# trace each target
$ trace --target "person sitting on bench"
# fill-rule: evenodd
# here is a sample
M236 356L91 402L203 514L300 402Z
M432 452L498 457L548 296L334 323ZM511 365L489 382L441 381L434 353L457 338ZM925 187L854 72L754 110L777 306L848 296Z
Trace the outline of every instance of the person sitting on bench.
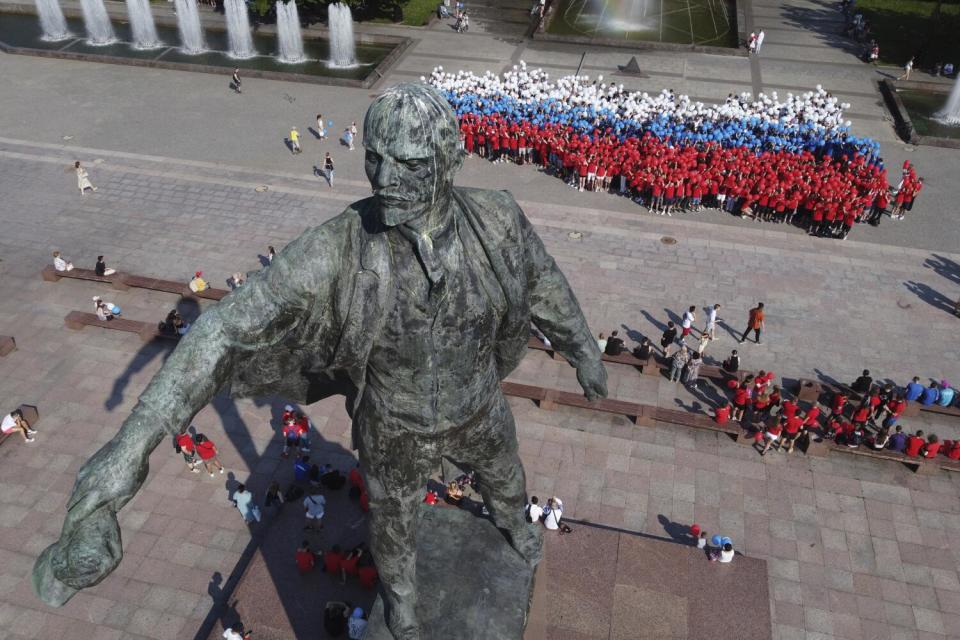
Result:
M107 268L103 255L97 256L97 261L95 267L95 274L98 276L103 277L112 275L116 273L116 270L111 268Z
M36 435L37 431L32 429L19 408L4 416L2 422L0 422L0 431L4 437L11 434L15 431L19 431L25 442L29 443L35 440L32 436Z
M869 392L872 386L873 381L869 370L865 369L860 377L857 378L851 386L851 389L858 394L865 394Z
M102 305L106 312L115 316L121 315L121 308L111 302L104 302L100 296L93 296L92 300L93 300L95 307L95 313L100 315L97 309Z
M190 280L189 285L190 290L195 293L201 292L207 289L208 285L202 277L202 272L197 271L192 279Z
M652 353L652 347L649 339L644 336L639 346L635 347L633 351L633 355L640 360L644 360L645 361L649 359Z
M99 320L104 321L109 321L114 319L114 315L103 301L97 297L94 298L95 306L95 312Z
M618 335L618 331L614 330L607 340L604 352L606 355L615 356L619 356L625 349L623 340Z
M61 272L70 271L74 269L74 265L70 262L65 260L61 255L60 251L54 251L53 254L54 261L53 262L55 270Z

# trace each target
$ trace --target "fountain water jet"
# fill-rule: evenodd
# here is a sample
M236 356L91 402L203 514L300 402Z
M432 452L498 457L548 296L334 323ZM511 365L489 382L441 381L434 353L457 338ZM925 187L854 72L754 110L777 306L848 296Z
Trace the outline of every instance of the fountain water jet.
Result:
M943 109L935 114L935 119L945 124L960 126L960 76L954 84L952 91Z
M305 62L300 21L295 0L291 0L286 3L282 0L278 0L276 4L277 24L278 58L282 61L288 63L298 63Z
M250 28L248 10L244 0L225 0L225 9L228 32L230 56L236 58L250 58L256 56L257 52L254 46Z
M337 67L350 67L356 65L355 46L353 31L351 10L348 6L342 3L328 5L328 26L330 41L330 66Z
M96 45L104 45L112 43L117 40L111 23L104 4L103 0L81 0L81 6L89 44Z
M36 0L36 5L41 24L44 34L42 38L47 41L58 41L66 39L70 37L65 18L57 0Z
M205 45L203 33L200 22L196 0L175 0L175 6L178 22L178 28L181 39L181 47L184 52L190 54L196 54L204 51Z
M140 49L150 49L163 46L163 42L159 39L149 5L149 0L126 0L127 8L134 39L134 47Z

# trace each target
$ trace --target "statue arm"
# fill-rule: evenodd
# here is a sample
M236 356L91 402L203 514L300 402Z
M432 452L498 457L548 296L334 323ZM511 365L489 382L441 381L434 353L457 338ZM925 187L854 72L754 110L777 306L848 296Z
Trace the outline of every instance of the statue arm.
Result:
M231 377L232 369L244 352L269 347L281 341L299 323L318 296L329 295L335 278L334 261L335 244L319 242L325 235L316 231L304 234L276 256L272 266L250 277L249 281L199 317L148 386L118 433L80 468L59 541L47 548L36 562L33 578L34 588L40 598L52 605L61 606L80 589L97 584L119 564L123 552L115 513L135 495L147 477L149 455L165 437L182 431L196 413L205 406Z
M532 320L550 341L551 345L577 369L579 381L589 399L607 395L606 384L606 372L603 366L598 345L594 339L578 302L564 275L546 249L524 214L519 212L524 253L529 302Z

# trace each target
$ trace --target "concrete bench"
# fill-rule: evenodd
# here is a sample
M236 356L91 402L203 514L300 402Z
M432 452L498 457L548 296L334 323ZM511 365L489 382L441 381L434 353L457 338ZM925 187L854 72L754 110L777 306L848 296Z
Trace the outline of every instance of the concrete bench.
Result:
M653 410L653 418L658 421L686 426L699 429L721 432L732 436L734 440L738 439L742 432L740 428L736 422L730 421L723 425L718 424L713 418L707 415L694 413L685 410L662 408L658 407Z
M642 373L645 367L649 367L653 359L653 355L644 360L638 358L628 351L624 352L616 356L606 354L602 354L602 360L609 363L622 364L637 367ZM528 348L547 352L554 360L566 360L552 346L548 346L535 336L530 336L528 343Z
M117 317L111 320L100 320L96 314L78 311L71 311L64 319L65 326L73 330L81 330L87 326L93 326L138 334L143 342L148 342L156 338L179 340L179 335L165 333L160 331L157 324L131 320Z
M43 280L52 282L56 282L63 278L68 278L92 281L110 284L116 289L125 291L128 287L124 282L124 275L119 272L106 276L100 276L96 274L94 270L87 269L75 268L69 271L57 271L53 265L47 265L41 273Z
M55 282L64 277L108 283L118 289L125 290L132 287L171 293L184 297L193 297L214 300L220 300L230 292L229 290L210 288L200 292L193 293L186 283L130 274L116 273L110 276L97 276L93 270L75 268L70 271L57 271L52 265L48 265L41 273L44 280Z
M16 350L16 345L14 337L10 336L0 336L0 357L6 356Z
M28 425L32 428L39 422L39 413L37 407L33 405L22 404L18 407L21 412ZM4 441L11 436L16 435L17 431L6 434L0 434L0 444L3 444Z
M543 410L554 410L557 405L568 406L626 416L636 423L650 412L651 407L637 403L612 399L599 399L593 402L589 401L581 394L519 383L505 381L500 384L505 395L524 398L532 400Z
M910 404L918 404L920 412L924 412L953 417L960 417L960 408L949 406L946 407L934 404L935 405L926 406L919 403L907 403Z

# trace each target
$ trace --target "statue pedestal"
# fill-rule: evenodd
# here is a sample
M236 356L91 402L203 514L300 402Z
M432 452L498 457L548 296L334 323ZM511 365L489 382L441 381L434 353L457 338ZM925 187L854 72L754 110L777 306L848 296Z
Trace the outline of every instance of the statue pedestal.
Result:
M489 519L474 516L467 510L441 506L421 505L418 537L417 590L419 594L418 613L421 622L423 640L520 640L523 636L533 585L533 571L510 546L505 538ZM370 613L365 640L394 640L385 623L383 602L379 595Z

